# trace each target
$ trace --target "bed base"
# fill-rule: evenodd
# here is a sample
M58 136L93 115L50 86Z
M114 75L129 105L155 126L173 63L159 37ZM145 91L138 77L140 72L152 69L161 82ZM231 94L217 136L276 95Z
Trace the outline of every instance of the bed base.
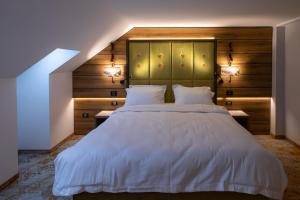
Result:
M183 193L177 193L173 194L167 193L103 193L105 192L97 193L88 193L84 192L73 196L73 200L271 200L271 199L261 195L253 195L231 192L203 192Z

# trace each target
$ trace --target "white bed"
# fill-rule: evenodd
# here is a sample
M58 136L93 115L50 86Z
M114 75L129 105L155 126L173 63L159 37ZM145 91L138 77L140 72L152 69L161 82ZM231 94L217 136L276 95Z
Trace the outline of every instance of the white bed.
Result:
M127 106L116 110L109 119L82 139L75 145L67 149L58 155L55 161L55 180L52 193L59 196L73 195L85 191L93 193L98 192L160 192L169 193L211 191L231 191L252 194L260 194L275 199L281 199L287 184L287 179L281 163L274 155L267 151L255 141L254 137L231 117L224 107L213 105L185 105L164 104L160 105Z

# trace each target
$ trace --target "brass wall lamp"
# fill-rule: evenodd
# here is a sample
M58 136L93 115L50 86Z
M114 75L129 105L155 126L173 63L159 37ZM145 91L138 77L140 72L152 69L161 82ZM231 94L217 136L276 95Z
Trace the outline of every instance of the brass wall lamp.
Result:
M240 70L238 66L233 64L233 59L232 54L233 50L232 46L232 42L230 42L229 45L228 63L229 64L221 65L221 74L227 76L229 76L229 83L231 83L231 77L234 76L238 76L240 74Z
M121 75L121 67L117 65L115 65L114 47L114 43L111 43L111 64L109 66L105 67L104 71L104 75L112 78L112 83L115 83L114 78L115 77L117 77Z

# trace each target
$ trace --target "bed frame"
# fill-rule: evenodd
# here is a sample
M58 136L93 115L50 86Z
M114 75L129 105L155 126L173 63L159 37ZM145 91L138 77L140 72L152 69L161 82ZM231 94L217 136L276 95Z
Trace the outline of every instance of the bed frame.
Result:
M83 193L73 196L73 200L272 200L268 198L261 195L253 195L231 192L204 192L182 193L171 194L165 193L106 193L102 192L100 193L93 193L95 194L87 193Z
M180 84L186 86L210 86L215 93L214 101L216 102L217 83L216 44L216 40L127 40L127 56L126 77L126 87L130 84L137 84L146 85L150 84L167 85L167 89L165 98L166 102L174 102L174 98L172 90L172 84ZM132 193L108 193L102 192L93 194L84 192L73 196L74 200L158 200L189 200L193 199L202 200L265 200L270 199L261 195L254 195L232 192L203 192L181 193ZM176 62L180 62L179 66Z

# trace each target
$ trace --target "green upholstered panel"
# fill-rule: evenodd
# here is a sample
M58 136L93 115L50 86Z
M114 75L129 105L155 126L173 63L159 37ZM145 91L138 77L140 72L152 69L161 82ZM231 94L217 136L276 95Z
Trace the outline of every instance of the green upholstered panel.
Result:
M144 80L130 80L130 85L149 85L150 84L150 80L148 79Z
M170 79L171 77L171 42L163 42L157 41L159 42L151 42L150 45L150 79L155 80L159 80L164 79L162 80Z
M215 90L215 82L214 78L215 62L215 57L214 41L129 41L129 53L128 57L129 69L129 76L130 74L129 83L131 85L167 85L167 90L165 96L166 102L174 102L174 96L172 88L172 84L180 84L187 87L200 86L210 86L214 92Z
M187 79L191 79L193 76L193 42L173 42L172 45L172 79L183 79L183 80Z
M165 101L168 102L174 102L174 100L172 94L172 83L171 79L167 80L150 80L150 84L153 85L166 85L167 87L165 95Z
M130 63L129 70L130 74L129 74L132 79L149 79L149 42L142 42L139 41L135 42L130 42L129 47L129 55Z
M213 90L211 91L215 91L214 86L214 80L194 80L193 85L195 87L208 86Z
M172 84L178 84L182 85L186 87L193 87L193 80L174 80L173 79Z
M194 42L194 80L213 80L214 78L214 43L208 42Z

